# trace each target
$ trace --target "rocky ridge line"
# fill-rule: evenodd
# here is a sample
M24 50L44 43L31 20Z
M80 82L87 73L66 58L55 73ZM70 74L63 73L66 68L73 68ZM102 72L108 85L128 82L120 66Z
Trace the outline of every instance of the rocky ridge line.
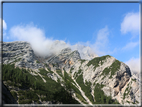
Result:
M22 68L31 69L34 71L43 68L47 70L47 68L54 72L52 73L54 74L47 74L50 78L51 76L53 80L57 81L58 77L61 81L63 77L59 75L56 71L56 70L60 69L63 76L65 71L71 76L75 83L79 85L79 83L77 83L77 79L82 75L84 85L87 81L91 83L91 93L94 93L95 86L94 84L98 83L103 85L105 86L101 89L106 95L118 100L120 104L131 104L140 102L140 98L139 96L140 92L139 85L140 87L140 82L132 75L130 70L128 66L122 62L119 61L113 57L108 55L100 57L95 57L94 59L90 60L82 60L78 51L73 51L69 48L66 48L61 51L58 55L52 55L44 58L39 56L35 54L31 47L29 43L25 42L11 42L7 43L3 43L3 62L4 64L13 63L18 67ZM80 87L79 90L82 94L83 97L87 100L86 95L82 92L86 93ZM89 104L93 103L89 101L91 99L88 99Z

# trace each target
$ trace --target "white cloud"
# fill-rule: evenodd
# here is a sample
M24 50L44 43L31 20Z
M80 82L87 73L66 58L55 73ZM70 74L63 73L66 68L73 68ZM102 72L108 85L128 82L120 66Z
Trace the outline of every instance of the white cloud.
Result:
M72 50L78 50L82 59L87 59L88 60L92 59L97 56L98 56L93 50L93 49L88 46L90 45L86 46L83 46L89 44L87 42L85 43L78 43L72 46L71 45Z
M6 31L5 30L7 29L7 25L4 19L3 21L3 36L5 39L6 35ZM1 21L2 19L0 17L0 36L1 34Z
M26 41L30 43L34 51L38 54L43 56L50 55L54 53L58 53L60 50L69 46L69 44L67 44L63 41L61 40L60 42L58 41L53 40L49 38L46 38L43 30L39 28L38 28L32 24L27 24L29 25L19 25L15 26L10 29L10 37L15 40L22 41Z
M69 47L73 50L78 50L82 59L88 59L92 58L97 55L92 51L90 47L84 47L82 43L78 43L74 45L71 45L62 40L54 40L46 37L44 31L42 29L38 28L34 25L33 24L30 24L26 25L19 25L15 26L10 29L10 38L14 39L15 40L22 41L26 41L30 43L34 51L38 54L43 56L50 55L54 53L58 54L61 50L67 47Z
M125 34L129 32L133 34L134 35L135 35L139 34L140 24L140 17L139 12L135 13L131 12L132 13L127 13L124 18L121 24L121 31L124 35Z
M133 58L135 57L132 58L129 60L125 62L130 68L130 70L134 73L140 73L140 58Z
M3 19L3 29L6 30L7 29L7 25L5 21Z
M109 40L108 36L109 38L109 30L107 26L105 26L105 27L99 30L96 36L96 41L92 44L88 41L85 43L79 43L74 46L78 47L76 49L84 51L81 53L83 53L82 56L84 54L85 56L86 52L90 53L87 55L92 56L94 55L92 54L93 52L95 56L100 56L105 55L111 53L111 54L117 51L115 48L113 51L109 51L108 48ZM87 45L87 47L83 49L84 44L86 47Z
M6 30L7 29L7 25L4 19L3 22L3 29ZM1 26L1 17L0 19L0 28Z
M70 45L69 43L65 43L65 41L61 40L59 41L51 39L46 37L44 31L36 26L32 24L29 24L25 25L19 25L15 26L10 29L10 35L9 39L11 39L21 41L26 41L30 43L34 51L40 55L46 56L44 55L51 55L51 54L60 52L63 48L69 47L73 50L78 50L82 59L87 59L94 58L96 56L104 55L107 53L103 50L107 50L107 45L109 41L108 39L109 31L107 26L99 30L96 38L97 38L94 44L90 44L90 42L82 43L78 43L74 45Z
M127 45L123 47L122 50L131 50L140 44L138 43L140 42L128 42L130 43L126 44Z
M109 31L107 26L105 26L105 28L100 29L98 32L96 41L92 46L91 44L91 48L93 48L95 52L99 55L103 55L107 53L104 51L108 49L107 48L109 41L108 37L109 35Z
M108 38L109 34L109 30L107 26L105 26L105 27L99 30L96 36L96 40L95 42L91 44L90 41L88 41L84 43L81 42L76 44L77 45L73 45L73 49L76 49L80 51L78 52L81 52L83 57L86 57L84 58L89 59L88 56L92 57L93 59L93 56L99 56L106 55L108 52L108 46L109 40ZM85 48L83 47L86 46Z

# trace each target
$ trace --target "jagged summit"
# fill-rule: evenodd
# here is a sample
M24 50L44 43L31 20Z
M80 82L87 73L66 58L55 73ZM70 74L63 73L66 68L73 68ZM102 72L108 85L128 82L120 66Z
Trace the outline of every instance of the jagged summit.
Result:
M79 44L75 44L77 45L73 45L72 48L74 50L78 50L80 54L82 60L83 59L90 60L96 57L98 57L98 55L94 53L90 47L81 45Z
M128 66L124 63L109 55L102 56L100 57L96 55L94 57L93 54L89 56L88 51L91 49L87 47L83 47L84 52L79 50L70 48L71 47L66 47L63 49L61 49L59 53L50 55L51 56L44 57L37 55L34 51L29 43L25 42L7 42L9 43L4 42L2 51L4 52L2 53L3 59L3 64L5 65L10 64L14 64L15 67L17 67L25 69L29 69L31 71L28 71L32 77L41 76L39 77L43 80L41 81L40 79L41 84L48 83L48 79L46 78L50 78L56 82L56 83L60 82L59 83L66 88L69 86L66 84L70 84L70 87L72 87L72 97L76 99L80 104L96 104L100 102L105 104L110 103L117 103L117 102L121 104L139 104L140 102L140 91L139 87L140 81L132 75L130 70ZM91 59L89 60L83 59L82 56L83 55L87 57ZM61 41L57 41L55 43L57 44ZM35 80L38 81L39 78Z
M64 49L59 53L63 55L66 54L71 53L71 48L66 48Z

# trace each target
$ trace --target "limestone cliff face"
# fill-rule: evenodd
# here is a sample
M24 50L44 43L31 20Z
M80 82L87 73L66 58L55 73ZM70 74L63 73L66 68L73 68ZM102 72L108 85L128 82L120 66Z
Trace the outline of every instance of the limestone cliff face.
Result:
M43 68L44 66L43 64L39 62L40 63L37 63L38 59L37 61L38 57L34 54L34 52L31 47L29 43L20 41L15 42L3 43L2 47L3 47L2 51L3 63L6 64L11 63L15 63L15 66L26 68L29 68L34 69Z
M91 82L92 86L91 84L92 92L90 93L96 93L92 90L94 90L95 86L94 84L98 83L104 85L104 86L102 89L107 96L111 96L113 99L117 99L118 100L120 104L131 104L135 103L140 102L140 97L137 96L140 96L140 82L135 77L131 75L131 72L128 66L122 62L121 62L117 60L113 57L109 56L102 56L104 57L100 57L94 58L95 59L88 61L84 61L81 65L81 63L79 60L74 66L74 70L72 71L72 75L77 79L76 75L75 74L79 71L79 67L82 71L84 84L86 81ZM97 62L99 63L96 63Z
M15 42L3 43L2 55L3 57L3 64L15 64L15 66L20 67L27 69L27 68L31 69L36 72L37 71L40 73L37 69L42 68L48 71L48 69L54 72L52 74L48 73L42 77L46 76L50 77L54 80L57 81L58 78L60 81L64 81L63 76L64 78L65 72L70 76L71 80L72 78L71 84L72 84L79 90L80 94L84 100L83 102L78 95L78 94L74 92L73 97L82 104L84 104L84 102L88 104L94 104L95 100L95 87L97 83L104 86L100 89L105 93L106 96L111 96L113 100L114 99L115 99L121 104L140 104L140 81L136 77L132 75L130 70L128 66L122 62L119 61L113 57L108 55L105 56L92 58L91 60L87 60L81 59L80 54L77 50L73 51L69 48L66 48L61 51L57 56L57 54L46 57L42 57L35 54L31 47L29 43L25 42L17 42L19 41ZM85 87L87 83L89 83L90 94L92 96L93 100L92 101L86 92L83 87ZM80 84L83 82L84 86ZM81 83L78 81L82 81Z

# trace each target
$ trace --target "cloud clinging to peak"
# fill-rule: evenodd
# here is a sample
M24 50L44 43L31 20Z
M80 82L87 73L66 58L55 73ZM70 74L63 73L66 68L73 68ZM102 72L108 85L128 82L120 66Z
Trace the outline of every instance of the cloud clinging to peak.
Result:
M45 34L43 30L32 24L28 24L26 25L21 25L13 26L10 30L10 38L12 38L15 42L15 40L20 41L26 41L30 43L34 51L38 54L42 56L48 56L52 54L57 54L63 49L69 47L74 51L74 50L78 50L82 59L89 59L94 57L94 54L96 57L96 55L93 50L89 47L83 46L83 44L78 43L74 45L71 45L62 40L54 40L45 36Z
M108 27L106 26L105 26L99 30L98 31L95 38L97 39L92 43L89 41L83 42L79 42L73 45L64 41L65 40L57 40L50 38L46 36L44 30L38 27L32 23L29 24L22 24L14 26L10 29L10 34L9 39L16 41L26 41L30 43L34 51L40 55L44 56L53 54L57 53L57 54L63 49L69 47L73 50L71 51L78 50L82 59L87 59L89 60L97 56L100 56L108 54L115 52L109 51L109 37L110 32Z
M15 40L22 41L26 41L30 43L34 51L38 54L43 56L50 55L54 53L58 53L61 49L68 47L69 45L65 43L65 42L61 40L60 42L46 37L44 31L41 29L37 27L32 24L29 24L25 25L19 25L15 26L10 29L11 38L13 38Z
M121 24L121 30L120 30L122 34L125 34L129 32L133 34L134 35L135 35L139 34L140 26L140 17L139 12L133 13L135 12L130 12L132 13L127 13L124 18Z

